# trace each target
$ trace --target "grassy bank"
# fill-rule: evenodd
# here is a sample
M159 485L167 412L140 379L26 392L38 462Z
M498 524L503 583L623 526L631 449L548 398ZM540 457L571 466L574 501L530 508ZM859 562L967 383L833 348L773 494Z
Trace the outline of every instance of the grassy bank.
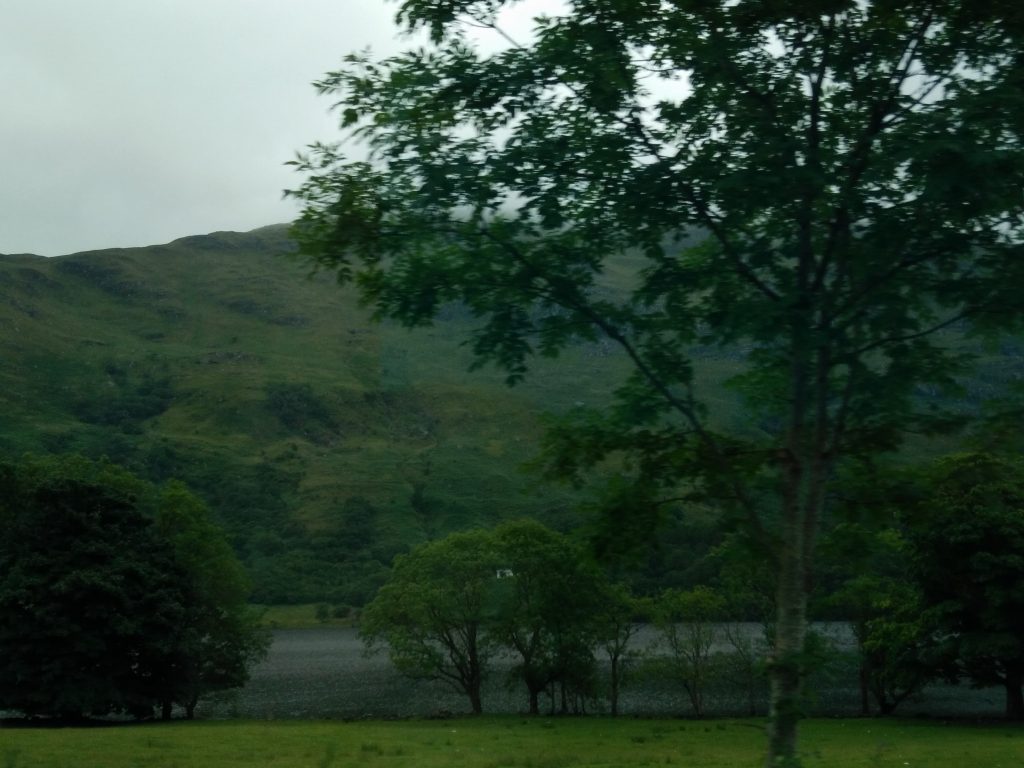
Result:
M268 629L307 629L346 628L355 626L354 614L347 612L339 616L335 607L325 604L306 603L302 604L288 605L253 606L260 615L260 625Z
M478 719L384 722L204 722L85 728L5 728L0 731L0 764L7 768L60 768L109 768L269 766L288 768L360 765L429 768L433 766L556 768L567 766L681 766L707 768L759 767L764 740L762 720L695 721L630 719L525 719L517 717L487 717ZM809 720L802 729L806 765L834 768L937 767L1009 768L1020 765L1024 751L1024 730L1011 725L864 720Z

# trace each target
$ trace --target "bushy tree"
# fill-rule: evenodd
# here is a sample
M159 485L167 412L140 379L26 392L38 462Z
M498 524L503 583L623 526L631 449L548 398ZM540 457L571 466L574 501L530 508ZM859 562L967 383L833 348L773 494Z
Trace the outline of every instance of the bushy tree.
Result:
M842 480L841 503L836 505L837 522L825 538L818 553L824 565L819 569L821 598L818 605L831 615L850 622L859 655L859 683L862 715L872 712L872 698L879 714L891 714L901 702L917 693L934 676L932 666L934 651L920 591L911 566L913 549L902 532L901 510L913 505L917 494L907 468L868 468L849 473Z
M173 481L165 485L159 496L155 521L160 537L170 545L176 562L183 572L183 586L189 591L176 652L177 657L173 675L174 702L183 706L187 719L192 719L199 699L206 694L242 686L248 681L250 667L265 656L270 640L269 635L257 626L258 615L249 605L250 581L230 546L224 533L213 521L207 506L180 482ZM163 717L170 717L170 699L162 703Z
M560 708L564 713L595 693L595 648L597 644L597 616L602 604L603 575L583 557L581 550L566 537L532 520L521 520L500 525L494 532L496 549L503 568L512 573L498 584L494 632L497 638L512 651L516 659L514 674L527 688L529 713L538 714L540 694L559 686Z
M295 230L303 254L359 285L378 313L410 325L428 324L445 303L459 300L481 322L471 344L479 362L493 361L519 381L535 353L553 355L582 339L618 345L635 370L607 412L580 412L548 437L552 468L570 476L625 453L637 500L624 510L647 521L664 497L699 491L728 506L772 553L778 615L769 669L772 685L768 764L796 764L810 572L831 480L844 457L895 449L904 430L928 431L942 426L937 414L915 407L915 386L949 384L963 360L937 340L936 332L970 317L973 329L1018 321L1024 284L1022 246L1024 5L1002 0L845 0L664 2L660 0L570 0L557 15L536 20L534 38L482 53L467 30L494 27L503 0L401 0L397 19L407 30L427 29L432 44L378 62L358 53L317 85L336 100L343 130L368 148L368 156L349 159L337 145L317 145L297 163L310 177L295 193L306 205ZM747 373L734 380L751 414L743 433L723 437L701 380L695 347L744 349Z
M29 714L74 718L118 712L146 718L158 707L167 718L174 703L182 703L190 716L200 694L244 683L246 668L265 645L246 618L237 585L238 565L224 544L223 535L210 524L197 501L178 485L169 486L161 501L152 487L112 464L59 456L0 466L0 521L5 535L0 540L0 706ZM229 629L237 618L243 625Z
M360 632L369 646L386 643L391 660L400 671L411 676L445 681L467 695L473 714L483 712L481 688L497 639L487 631L494 622L494 586L500 562L490 533L476 531L452 534L444 539L427 543L397 557L389 578L361 613Z
M702 717L705 713L705 698L707 682L711 672L716 643L719 639L719 626L725 617L726 603L723 597L708 587L698 587L691 590L670 589L662 593L652 605L655 623L668 649L668 657L672 672L687 693L695 716Z
M933 641L930 617L924 613L919 591L915 584L887 578L874 579L868 577L862 582L854 582L851 588L858 590L869 618L860 626L857 637L862 655L867 686L875 701L879 712L884 715L892 714L901 703L921 691L935 676L936 649Z
M1024 528L1024 461L985 453L971 453L949 456L937 462L926 474L928 489L912 517L908 532L925 605L938 629L937 638L954 673L967 678L978 685L1001 685L1006 691L1006 717L1024 720Z
M866 715L871 713L869 698L873 698L878 712L883 715L891 715L901 703L920 691L935 676L934 663L936 656L930 624L916 583L910 577L898 578L889 575L866 573L850 578L830 599L830 603L841 608L844 617L850 620L860 658L859 681L861 692L861 711Z
M0 498L4 535L0 541L0 706L29 714L74 718L117 711L143 717L167 697L174 684L172 669L189 594L185 576L166 541L162 540L138 506L139 483L115 469L72 462L22 470L8 465L3 468L3 491Z
M595 696L595 650L603 642L620 666L633 633L626 611L629 595L612 587L601 572L588 564L581 551L568 538L530 519L505 524L492 531L459 532L420 546L396 559L390 576L361 614L360 631L368 647L385 646L396 668L409 676L444 681L467 695L473 713L482 713L481 686L494 653L506 652L514 659L511 680L527 686L530 713L538 714L540 695L560 687L562 711L579 706L582 698Z

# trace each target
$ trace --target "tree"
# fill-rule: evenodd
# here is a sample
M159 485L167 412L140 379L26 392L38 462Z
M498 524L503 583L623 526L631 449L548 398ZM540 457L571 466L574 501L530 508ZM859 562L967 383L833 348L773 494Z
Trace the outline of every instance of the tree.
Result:
M940 631L939 638L956 673L979 685L1002 685L1006 692L1006 714L1009 719L1024 720L1024 518L1024 461L983 453L953 455L938 461L927 475L929 491L912 517L908 533L924 601Z
M474 715L483 712L481 688L494 647L494 640L484 630L493 619L491 604L499 562L492 537L485 531L452 534L444 539L426 543L396 558L391 575L362 613L359 629L369 647L385 641L392 661L400 671L414 677L442 680L466 694Z
M725 616L725 600L708 587L698 587L691 590L667 590L658 597L654 604L654 621L668 645L670 661L690 700L694 715L700 717L704 716L706 685L711 666L714 648L717 639L717 626Z
M570 540L532 520L509 523L493 531L460 532L422 545L396 558L391 575L362 613L359 628L369 649L384 644L396 668L413 677L442 680L468 696L473 713L482 713L481 687L493 655L504 647L517 659L512 675L527 685L530 713L539 713L539 696L555 684L562 687L562 709L568 712L571 697L593 694L594 650L599 638L616 646L620 662L630 633L616 625L619 636L609 637L609 615L622 618L605 599L614 592L597 570L587 566Z
M192 719L199 699L206 694L242 686L249 680L249 671L253 664L265 657L270 641L269 635L258 627L258 616L247 602L251 590L248 576L227 541L225 534L212 520L207 506L178 481L171 481L161 489L155 521L160 536L169 543L189 591L178 647L178 658L174 673L174 695L162 701L162 717L169 720L172 702L184 707L187 719Z
M830 603L842 608L844 616L850 619L860 658L859 677L862 715L870 714L869 696L874 699L878 712L883 715L891 715L901 703L921 690L934 676L929 622L923 612L919 590L912 580L868 573L850 578L838 592L831 596Z
M838 505L841 521L825 536L819 555L828 564L820 570L824 582L834 585L822 602L834 615L850 622L859 657L859 682L862 714L870 715L872 697L878 712L883 715L891 714L903 701L917 693L935 676L933 666L935 651L931 636L933 628L924 609L921 592L911 569L912 550L899 526L899 509L913 502L915 492L905 469L892 472L873 472L870 477L844 477L843 502Z
M970 320L970 330L993 329L1018 321L1024 271L1022 244L1024 10L1005 0L806 0L791 2L569 0L563 15L536 19L534 38L484 55L469 32L496 27L503 0L402 0L396 20L408 30L427 29L431 45L378 62L356 53L317 86L337 101L343 132L368 147L368 156L349 160L337 145L316 145L295 163L309 177L294 194L305 206L294 230L304 256L358 284L377 314L412 326L427 324L445 302L459 301L481 321L471 343L479 364L494 362L518 382L535 353L553 355L582 339L617 344L635 370L604 413L579 409L546 440L551 471L577 477L613 455L646 503L625 505L648 520L664 498L697 492L728 507L773 560L778 616L770 664L771 700L768 765L796 765L810 568L832 478L843 461L896 449L905 430L932 431L947 423L913 399L917 384L948 385L965 363L936 332ZM747 428L723 436L694 348L745 350L746 371L732 379L750 414Z
M920 595L915 585L884 578L873 583L869 577L864 584L855 584L853 589L870 589L868 609L873 615L859 628L857 639L862 655L867 685L882 716L892 714L901 703L922 690L934 677L935 650L930 633L929 616L920 614Z
M630 644L642 626L638 619L641 607L625 586L618 584L604 583L595 616L598 644L605 652L609 665L609 693L610 713L613 717L619 715L619 701L621 689L627 669L637 656L636 652L630 650Z
M257 630L247 604L247 579L220 531L210 522L205 506L179 483L169 483L161 492L115 465L72 457L49 457L0 466L0 520L6 533L0 544L0 706L27 713L73 718L117 711L148 718L156 706L167 719L175 702L182 705L191 718L200 695L245 684L249 666L265 652L266 636Z
M0 543L0 707L19 710L28 715L44 715L75 719L88 715L121 712L146 717L166 697L187 599L184 577L169 548L137 505L140 486L132 477L111 467L71 460L23 467L4 465L0 510L5 534Z
M594 651L598 640L597 617L602 604L603 576L584 559L579 549L564 536L532 520L521 520L499 526L494 533L497 552L503 568L512 573L499 582L494 629L496 639L508 647L518 659L513 672L527 687L530 714L539 714L539 695L557 684L561 687L561 712L570 711L570 700L593 695L595 668Z

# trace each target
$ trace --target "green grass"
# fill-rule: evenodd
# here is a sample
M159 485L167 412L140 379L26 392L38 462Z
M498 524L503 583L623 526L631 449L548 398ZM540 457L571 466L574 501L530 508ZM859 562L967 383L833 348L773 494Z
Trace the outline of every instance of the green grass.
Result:
M512 716L430 721L336 723L274 722L182 723L83 729L4 729L0 735L0 765L4 768L163 768L269 766L284 768L339 766L506 768L565 768L579 766L682 766L688 768L754 768L760 765L764 739L762 721L715 721L575 719L523 719ZM999 725L980 726L893 720L811 720L802 725L802 750L807 768L962 768L1018 768L1024 751L1024 732L1018 727Z
M261 614L260 624L265 627L273 629L304 629L317 628L348 627L353 625L354 620L351 616L341 617L335 617L331 612L335 606L328 606L328 615L326 619L317 618L317 609L319 604L305 604L260 606L254 606Z

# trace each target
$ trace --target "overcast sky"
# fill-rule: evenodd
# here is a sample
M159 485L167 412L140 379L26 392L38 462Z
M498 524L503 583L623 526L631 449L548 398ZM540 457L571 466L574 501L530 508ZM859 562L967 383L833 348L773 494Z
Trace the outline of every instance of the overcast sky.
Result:
M299 210L294 202L282 200L282 189L299 185L300 177L283 164L313 140L332 140L338 137L328 100L317 96L310 83L338 65L343 54L370 46L375 54L391 54L413 43L397 36L392 21L396 4L375 0L0 0L0 253L62 254L86 250L164 243L182 236L221 230L245 230L293 219ZM536 0L525 3L510 22L522 34L534 13L555 3Z

